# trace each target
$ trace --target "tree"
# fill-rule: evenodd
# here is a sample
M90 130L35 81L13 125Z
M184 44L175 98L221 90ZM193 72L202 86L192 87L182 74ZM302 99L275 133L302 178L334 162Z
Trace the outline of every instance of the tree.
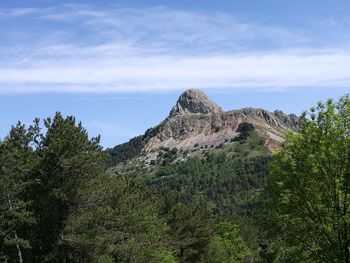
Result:
M174 256L168 243L170 243L165 235L168 228L164 221L158 216L157 209L157 202L143 187L133 180L120 179L113 175L106 174L102 177L97 179L92 179L87 188L82 190L80 197L78 208L70 216L65 231L65 236L64 241L72 247L75 253L77 262L151 262L157 263L160 262L175 262Z
M28 189L31 183L30 178L30 173L32 168L36 162L33 149L30 145L33 143L38 130L37 120L35 126L31 126L28 130L20 123L13 127L8 135L3 142L0 142L0 258L5 262L23 262L24 254L25 250L31 248L29 232L29 228L36 222L31 207L32 201L28 195Z
M193 262L202 262L209 242L212 235L212 231L211 216L210 212L206 209L201 208L198 204L193 203L187 204L177 203L171 210L168 216L169 218L169 224L171 227L172 235L178 248L178 255L180 262L186 263Z
M263 196L267 200L266 205L268 214L266 222L269 235L275 238L274 246L278 245L279 257L278 262L284 261L303 262L350 262L350 150L350 96L344 96L337 102L329 100L325 103L320 103L303 116L303 126L299 132L289 134L282 150L275 155L272 163L267 187Z
M33 232L35 242L33 245L33 255L32 262L42 262L55 260L62 261L67 256L65 244L63 242L64 238L63 234L68 216L75 208L77 204L77 194L80 188L84 188L91 178L98 177L104 170L102 166L103 158L102 150L99 144L99 138L95 138L89 139L87 131L83 128L81 123L76 123L75 118L71 116L65 118L59 113L57 113L53 119L48 118L44 122L47 131L36 150L39 162L34 173L33 178L37 183L33 189L35 215L37 219L37 224Z
M215 227L215 232L209 244L208 249L206 253L207 261L205 262L212 263L237 263L242 262L248 253L248 249L240 236L238 227L230 222L226 221L218 223Z

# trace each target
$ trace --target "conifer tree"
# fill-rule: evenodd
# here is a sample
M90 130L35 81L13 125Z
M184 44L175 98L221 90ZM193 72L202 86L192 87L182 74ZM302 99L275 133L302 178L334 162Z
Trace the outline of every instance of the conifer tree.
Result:
M33 253L36 262L50 261L54 259L59 259L59 256L65 257L68 249L64 243L64 238L63 234L68 216L72 210L74 210L77 204L77 197L78 189L83 188L90 179L97 176L103 172L102 162L103 156L101 148L99 145L99 138L89 139L87 131L83 128L81 123L76 123L75 118L70 116L65 118L58 112L53 119L49 118L44 121L45 127L47 131L36 150L38 157L40 161L35 172L35 179L39 182L34 190L35 194L35 210L37 221L35 232L35 245L33 249Z
M37 126L31 127L27 130L23 124L19 123L12 128L8 136L0 144L0 256L4 262L17 262L24 263L25 251L31 247L29 230L35 222L34 214L31 207L32 201L28 191L31 184L30 175L36 159L34 155L33 145L35 136L37 130Z

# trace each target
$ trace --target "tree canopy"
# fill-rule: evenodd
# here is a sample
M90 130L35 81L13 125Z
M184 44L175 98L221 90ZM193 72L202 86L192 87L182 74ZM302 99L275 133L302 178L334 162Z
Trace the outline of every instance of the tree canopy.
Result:
M43 130L38 119L28 128L21 123L11 128L9 134L0 144L0 261L9 263L22 262L40 263L45 262L63 263L70 262L88 263L93 262L107 263L118 262L128 263L151 262L157 263L196 262L215 262L212 257L223 258L229 263L233 254L235 259L243 259L249 250L240 250L246 247L234 222L225 220L225 228L215 226L221 221L213 216L212 211L195 200L190 201L182 200L181 196L172 192L168 197L159 195L143 176L119 176L105 167L107 157L99 144L99 138L89 138L87 131L72 116L64 117L59 112L54 117L45 119ZM184 168L187 174L191 173L190 167Z
M318 103L317 107L304 114L302 128L298 133L290 133L282 150L275 155L271 167L268 183L265 192L267 215L266 222L270 237L275 240L273 245L279 251L277 262L350 262L350 139L350 101L349 96L344 96L337 102L329 100L325 103Z

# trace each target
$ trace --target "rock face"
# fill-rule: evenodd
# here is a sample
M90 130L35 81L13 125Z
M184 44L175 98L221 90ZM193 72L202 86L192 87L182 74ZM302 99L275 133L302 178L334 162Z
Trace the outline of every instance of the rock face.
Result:
M163 122L146 133L144 137L145 141L144 151L149 152L163 147L174 148L185 148L189 149L199 147L217 146L222 143L227 143L239 135L237 129L240 123L246 122L254 125L256 131L266 138L266 145L272 149L284 141L284 135L287 130L297 130L299 126L299 118L293 114L287 115L280 111L269 112L263 109L247 108L225 112L217 105L208 98L202 91L191 89L183 93L179 98L176 104L172 109L168 117Z
M199 151L205 151L214 148L219 148L227 144L233 144L245 137L247 132L247 127L254 132L254 137L259 136L259 143L264 142L267 147L271 150L278 148L284 140L286 131L295 131L299 129L300 122L300 118L293 114L288 115L280 111L271 112L263 109L251 108L246 108L224 112L220 107L208 99L204 93L198 90L188 90L182 94L166 119L158 125L153 128L147 130L145 134L134 138L127 142L112 149L111 155L118 156L115 160L123 161L132 159L137 160L146 165L150 165L159 159L162 154L166 151L164 148L174 148L186 150L181 152L189 152L193 155Z
M202 91L194 89L189 89L182 94L179 98L176 104L172 109L169 115L170 118L174 117L178 115L183 115L196 113L201 114L214 114L223 112L220 106L211 101Z

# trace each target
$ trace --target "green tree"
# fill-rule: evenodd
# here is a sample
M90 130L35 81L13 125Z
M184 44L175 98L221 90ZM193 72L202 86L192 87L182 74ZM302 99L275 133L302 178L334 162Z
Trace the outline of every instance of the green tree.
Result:
M165 236L168 228L164 221L158 216L157 209L157 202L140 184L127 180L123 180L108 174L100 178L91 180L88 187L81 192L78 209L70 215L65 231L65 241L74 249L78 262L150 262L159 263L157 262L171 263L175 260L168 241L169 237Z
M0 258L5 262L24 262L25 250L31 248L29 232L29 228L36 222L31 207L31 201L28 195L28 188L31 184L30 177L30 173L32 168L35 164L34 150L31 146L38 131L37 125L31 127L27 130L24 125L18 122L17 126L13 127L8 135L3 142L0 142Z
M267 200L266 206L268 214L266 222L269 235L275 238L274 245L279 253L276 261L299 262L350 262L350 167L350 101L349 96L344 96L337 103L330 100L325 103L320 103L307 114L304 114L304 121L302 129L297 133L289 134L282 150L274 156L268 183L263 197Z
M76 123L75 118L70 116L65 118L58 112L53 119L48 118L44 122L47 131L36 150L39 161L34 174L34 178L37 183L33 189L35 214L37 221L36 227L33 232L35 242L33 245L33 262L42 262L56 260L59 262L64 260L68 253L64 243L64 238L63 234L68 216L75 208L77 204L77 194L80 188L84 188L86 183L92 178L97 177L103 172L102 162L103 156L99 142L99 138L95 138L89 139L87 131L83 128L81 123Z
M209 244L206 254L206 262L211 263L237 263L242 262L248 254L248 249L240 236L238 227L230 222L226 221L218 223L215 228L215 232Z
M178 255L180 262L203 262L205 253L212 234L212 228L211 215L209 211L200 207L199 205L194 203L188 204L176 203L178 204L174 205L169 213L169 224L171 227L171 233L178 250Z

